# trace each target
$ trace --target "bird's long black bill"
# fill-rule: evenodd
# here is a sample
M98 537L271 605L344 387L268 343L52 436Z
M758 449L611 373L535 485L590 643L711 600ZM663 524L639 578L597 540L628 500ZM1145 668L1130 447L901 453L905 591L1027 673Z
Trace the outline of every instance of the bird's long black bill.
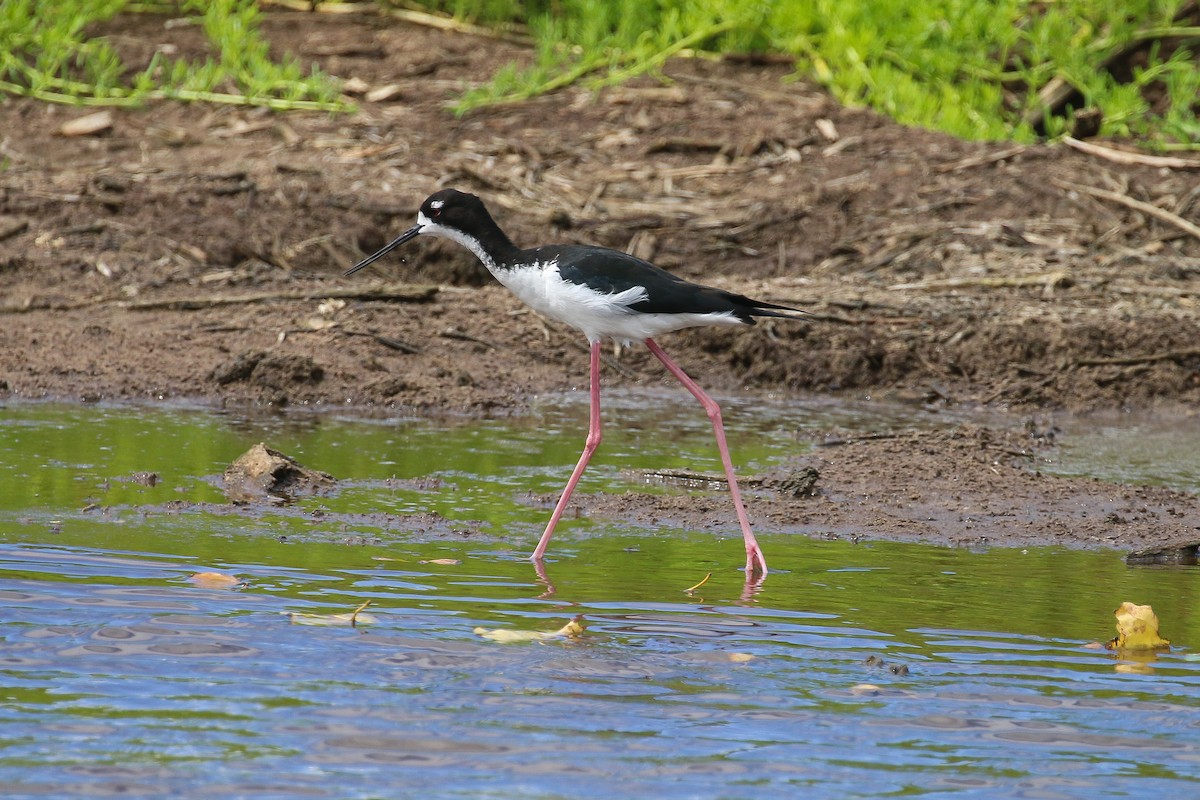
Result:
M422 225L416 225L409 229L385 246L370 256L359 262L344 273L346 277L368 266L398 247L419 234L422 229Z

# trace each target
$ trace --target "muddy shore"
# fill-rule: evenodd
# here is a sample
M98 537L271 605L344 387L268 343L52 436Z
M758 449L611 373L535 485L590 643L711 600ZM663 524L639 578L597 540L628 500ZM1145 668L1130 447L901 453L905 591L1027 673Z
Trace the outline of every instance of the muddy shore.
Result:
M167 103L114 112L111 126L91 136L59 136L61 124L88 112L7 97L0 107L0 400L141 401L182 398L218 405L390 409L405 413L486 415L520 413L532 397L584 387L587 357L579 334L527 312L464 251L445 243L417 242L372 270L344 279L341 271L409 225L422 198L443 185L479 193L517 243L588 242L632 251L686 277L810 311L810 323L776 321L747 329L684 331L661 342L697 380L719 393L759 392L883 397L939 407L987 406L1021 414L1046 409L1168 408L1183 415L1200 406L1200 240L1183 224L1200 222L1200 170L1095 154L1062 144L973 143L902 127L868 110L843 108L818 89L790 79L788 67L681 58L666 65L663 81L646 78L595 93L573 88L527 102L455 117L446 105L499 63L531 57L519 45L353 15L335 16L280 12L267 15L272 45L368 87L395 86L386 98L339 117ZM818 496L796 498L764 478L750 509L761 528L815 535L912 538L958 544L1057 544L1130 549L1200 538L1200 502L1193 494L1039 475L1036 436L974 426L943 435L856 441L800 457L784 470L819 469ZM705 498L623 496L579 498L585 513L639 520L675 519L700 528L727 525L734 518L723 494ZM134 69L168 43L181 55L205 53L201 32L138 13L116 18L104 31ZM607 355L607 386L663 383L659 363L638 347Z

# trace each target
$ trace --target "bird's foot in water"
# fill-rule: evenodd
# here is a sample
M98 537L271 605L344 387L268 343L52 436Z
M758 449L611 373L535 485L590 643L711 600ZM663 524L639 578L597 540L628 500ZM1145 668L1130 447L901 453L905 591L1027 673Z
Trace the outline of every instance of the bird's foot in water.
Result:
M747 550L746 570L747 578L755 578L760 579L766 575L768 571L764 557L759 549L756 547Z

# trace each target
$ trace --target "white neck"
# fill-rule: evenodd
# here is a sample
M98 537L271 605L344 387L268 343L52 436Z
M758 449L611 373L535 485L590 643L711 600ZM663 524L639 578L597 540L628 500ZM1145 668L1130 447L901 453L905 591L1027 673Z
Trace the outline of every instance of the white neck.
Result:
M418 213L417 221L421 228L420 235L428 235L453 241L463 246L472 252L490 272L495 273L497 266L494 260L486 251L479 240L464 233L457 229L444 226L430 220L422 213Z

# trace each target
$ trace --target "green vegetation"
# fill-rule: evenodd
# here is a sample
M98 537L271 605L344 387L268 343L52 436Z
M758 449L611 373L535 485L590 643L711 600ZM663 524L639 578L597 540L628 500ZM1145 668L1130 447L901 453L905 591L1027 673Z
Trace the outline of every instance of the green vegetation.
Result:
M151 99L218 102L295 109L341 110L348 107L340 98L336 81L318 72L306 76L295 58L277 62L270 59L266 42L259 33L260 10L252 0L185 0L181 11L196 14L187 21L202 26L217 55L198 63L172 59L158 52L143 71L129 73L115 50L104 38L89 35L88 28L105 21L132 5L128 0L61 0L52 4L33 0L3 0L0 4L0 91L56 102L92 105L136 105Z
M1041 134L1054 136L1071 131L1075 110L1097 109L1102 113L1101 134L1137 138L1164 146L1194 146L1200 139L1196 100L1200 95L1200 61L1186 45L1200 41L1200 27L1176 21L1185 0L1061 0L1052 4L1027 0L772 0L763 3L737 0L532 0L522 3L493 0L445 0L434 7L485 26L524 23L537 44L537 64L524 70L506 66L487 87L466 94L458 108L461 112L482 104L519 100L585 77L592 88L656 69L669 56L686 49L723 53L781 53L795 57L799 75L819 81L844 103L869 105L907 124L942 130L964 138L1030 140ZM1066 91L1046 98L1039 91L1057 85Z
M817 80L844 103L869 105L906 124L937 129L965 138L1029 140L1073 131L1076 111L1098 112L1101 135L1136 138L1164 148L1200 148L1200 63L1195 48L1200 38L1200 18L1186 0L1055 0L761 0L429 0L422 5L404 0L379 0L384 12L388 4L414 7L492 28L527 32L535 46L535 62L529 67L502 66L485 86L465 93L456 109L461 113L482 105L518 101L577 82L592 89L643 74L655 75L672 55L769 54L795 58L798 77ZM259 33L260 5L252 0L185 0L159 9L193 14L212 42L214 55L201 63L171 59L161 53L141 72L126 69L110 43L88 31L119 12L145 9L129 0L64 0L51 4L26 0L0 1L0 91L61 102L126 105L157 98L253 104L281 108L344 109L335 80L317 72L307 76L293 57L273 62Z

